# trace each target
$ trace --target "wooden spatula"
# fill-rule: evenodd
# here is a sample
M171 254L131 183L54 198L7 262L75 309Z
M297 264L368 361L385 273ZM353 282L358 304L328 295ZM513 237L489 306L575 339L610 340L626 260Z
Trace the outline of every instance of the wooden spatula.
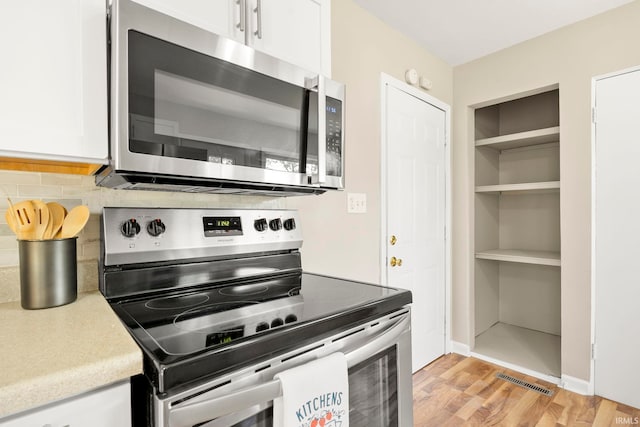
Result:
M17 226L12 208L11 208L6 211L5 218L8 225L13 232L18 236L19 231Z
M9 206L9 208L6 213L5 216L6 221L8 225L15 234L18 235L18 230L16 222L15 209L13 204L9 196L5 193ZM3 191L4 193L4 188Z
M33 200L32 202L34 207L35 219L35 226L33 231L33 235L35 239L39 239L41 240L47 238L46 234L50 226L49 222L50 220L50 214L49 209L45 203L40 200Z
M48 202L47 207L49 208L51 221L51 229L49 232L49 236L44 238L56 238L62 227L63 222L66 215L66 209L60 204L56 202Z
M23 201L13 205L16 221L15 221L18 239L24 240L25 239L33 239L34 237L33 231L35 227L35 211L33 203L29 200Z
M61 238L68 238L73 237L80 233L80 232L86 224L89 218L90 214L88 207L83 205L79 205L70 210L68 214L64 220L62 227L61 234Z

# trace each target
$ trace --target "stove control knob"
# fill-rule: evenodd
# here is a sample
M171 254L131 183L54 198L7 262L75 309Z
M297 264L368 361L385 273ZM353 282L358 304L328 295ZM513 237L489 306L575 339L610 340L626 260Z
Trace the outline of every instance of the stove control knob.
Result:
M294 314L290 314L285 317L285 324L287 324L295 322L298 320L297 316Z
M265 322L260 322L256 327L256 332L260 332L266 330L267 330L270 328L269 324Z
M268 227L268 224L266 219L262 218L258 219L257 218L254 222L254 227L257 231L262 232L266 231Z
M296 224L294 218L289 218L283 222L284 229L288 231L294 230L296 228Z
M121 227L121 231L122 235L129 238L134 237L140 232L140 226L136 219L132 218L124 222Z
M281 318L275 318L271 323L271 327L273 328L281 326L285 323L284 322Z
M162 234L166 231L166 227L164 223L163 223L161 219L154 219L147 224L147 231L151 236L156 237Z
M280 218L277 218L270 221L269 222L269 228L274 231L278 231L282 229L282 222Z

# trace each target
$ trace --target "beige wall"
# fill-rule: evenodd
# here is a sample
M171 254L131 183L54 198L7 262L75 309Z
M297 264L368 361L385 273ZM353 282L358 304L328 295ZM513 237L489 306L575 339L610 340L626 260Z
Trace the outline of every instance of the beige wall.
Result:
M561 174L562 318L562 374L589 381L590 375L591 288L590 261L591 217L591 127L590 116L591 77L640 64L640 0L625 6L458 67L454 68L453 167L453 245L454 251L453 340L469 344L472 339L471 275L472 257L472 178L473 158L472 105L558 83L560 91L560 120L561 132L560 155Z
M302 218L304 238L303 257L304 268L310 271L371 282L379 283L380 275L380 86L381 71L403 81L405 69L414 68L434 82L429 94L451 105L453 93L452 80L452 68L420 47L414 42L391 28L350 0L332 0L332 77L346 84L347 91L346 130L346 190L342 192L330 192L323 195L287 199L288 206L300 209ZM347 196L348 192L365 193L367 197L367 214L347 214Z

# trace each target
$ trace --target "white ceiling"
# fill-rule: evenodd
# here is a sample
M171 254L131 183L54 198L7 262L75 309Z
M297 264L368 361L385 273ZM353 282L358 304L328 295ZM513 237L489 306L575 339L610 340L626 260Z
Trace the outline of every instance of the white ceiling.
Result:
M415 40L431 53L453 66L465 63L491 53L630 2L635 0L392 0L355 0L355 2L375 15L388 24Z

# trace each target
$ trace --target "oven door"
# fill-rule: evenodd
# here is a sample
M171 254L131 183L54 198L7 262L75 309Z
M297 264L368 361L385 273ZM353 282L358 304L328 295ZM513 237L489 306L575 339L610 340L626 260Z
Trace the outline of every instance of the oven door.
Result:
M293 187L336 187L336 175L342 178L343 106L344 86L254 50L244 45L205 31L126 0L113 1L115 10L112 20L112 109L111 156L114 170L184 178L279 185Z
M308 346L233 374L164 400L155 397L156 426L177 427L273 427L272 410L273 399L280 395L280 383L272 378L276 373L338 351L345 353L349 367L349 425L353 427L387 427L412 425L412 404L410 326L410 313L407 307L401 311L367 323Z

